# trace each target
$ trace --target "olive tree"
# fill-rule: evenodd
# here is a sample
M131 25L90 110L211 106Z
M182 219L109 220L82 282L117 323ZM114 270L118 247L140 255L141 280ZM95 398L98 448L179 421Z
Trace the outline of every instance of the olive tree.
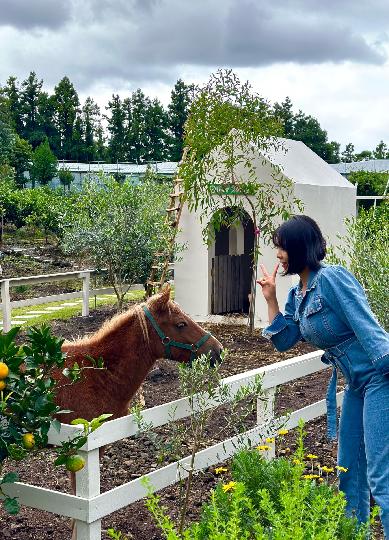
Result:
M185 197L190 210L199 211L203 227L204 240L209 243L214 240L215 233L223 226L229 227L239 220L248 211L254 224L255 238L253 257L253 274L250 299L250 329L253 330L256 287L256 274L258 262L260 236L266 243L270 240L277 221L288 218L293 209L302 205L293 197L293 183L280 173L283 172L269 160L273 182L258 178L253 159L254 151L258 150L265 160L269 153L276 150L282 150L282 141L278 138L282 133L282 128L272 108L266 101L253 91L249 83L241 84L237 76L230 70L218 70L204 87L197 89L185 127L184 143L186 148L179 170L179 175L184 181Z
M64 232L63 247L66 252L81 255L98 269L107 268L109 282L115 291L119 309L121 309L125 295L133 283L146 281L151 268L154 253L165 249L165 244L169 235L168 226L165 222L165 212L171 185L147 178L136 184L129 179L120 185L113 177L102 176L85 181L77 197L66 221L68 225Z

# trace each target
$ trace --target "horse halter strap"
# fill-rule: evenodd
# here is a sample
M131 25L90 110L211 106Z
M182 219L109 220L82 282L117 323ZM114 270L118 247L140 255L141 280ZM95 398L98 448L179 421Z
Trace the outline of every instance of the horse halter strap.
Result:
M206 333L203 337L194 344L188 344L172 340L164 334L162 330L158 325L151 313L146 306L143 306L143 311L160 338L163 345L165 349L165 358L171 359L171 347L175 347L192 351L189 362L192 362L197 352L206 341L211 337L211 333Z

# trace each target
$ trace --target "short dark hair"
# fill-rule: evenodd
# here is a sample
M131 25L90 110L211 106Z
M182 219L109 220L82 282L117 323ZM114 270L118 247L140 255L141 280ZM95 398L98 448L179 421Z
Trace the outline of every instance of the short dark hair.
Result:
M290 219L279 226L273 234L273 242L275 246L280 248L288 253L288 268L284 275L300 273L307 265L311 270L315 270L321 267L321 262L324 258L326 254L326 242L317 223L310 217L303 215L294 215Z

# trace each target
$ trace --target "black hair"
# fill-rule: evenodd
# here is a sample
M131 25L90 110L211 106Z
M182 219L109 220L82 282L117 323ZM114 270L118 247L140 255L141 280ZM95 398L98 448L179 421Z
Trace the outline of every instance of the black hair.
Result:
M303 215L294 215L287 221L277 228L273 234L273 242L275 246L287 252L288 256L288 268L284 275L300 273L307 267L311 270L315 270L321 267L321 262L324 258L326 254L326 242L317 223L310 217Z

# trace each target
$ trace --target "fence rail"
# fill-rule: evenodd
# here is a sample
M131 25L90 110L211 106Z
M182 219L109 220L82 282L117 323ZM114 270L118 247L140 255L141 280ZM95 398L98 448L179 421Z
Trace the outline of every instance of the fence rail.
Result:
M109 287L94 289L90 289L90 278L92 274L97 274L97 270L83 270L81 271L73 271L61 273L4 279L0 280L1 304L0 304L3 317L3 331L6 332L11 329L11 319L12 309L22 307L26 307L64 300L69 300L78 298L82 298L82 316L89 316L89 301L91 297L99 295L112 294L115 292L113 288ZM38 297L15 301L10 301L10 289L14 287L28 285L34 285L42 283L53 282L66 281L72 279L82 279L82 290L70 293L64 293L42 297ZM143 289L143 284L133 284L128 290Z
M18 497L21 504L76 519L77 524L77 540L101 540L101 519L122 508L146 496L146 490L140 479L133 480L104 493L100 494L100 478L99 447L106 445L138 433L137 425L133 415L107 422L89 436L87 442L80 451L86 461L85 467L76 474L76 496L63 493L18 482L14 484L3 485L4 490L9 496ZM329 368L321 362L322 351L317 351L226 378L221 382L230 388L232 397L244 386L261 376L263 389L268 400L257 399L257 425L243 434L239 436L239 442L250 441L255 444L262 441L264 437L274 435L274 399L276 387L290 381ZM144 421L152 423L153 427L162 426L172 421L172 413L175 421L189 416L190 410L188 399L184 398L169 403L148 409L143 412ZM221 462L234 454L237 450L238 436L216 444L197 453L193 468L200 470ZM157 491L175 483L186 476L190 460L188 456L180 460L145 475ZM286 423L286 428L293 429L301 418L308 421L325 414L325 399L292 412L289 417L281 417ZM81 426L70 426L62 423L60 433L50 428L48 441L56 446L82 430ZM270 445L267 457L274 457L274 446ZM208 400L207 407L212 409L216 405L214 401ZM343 394L339 393L337 397L338 406L341 405Z

